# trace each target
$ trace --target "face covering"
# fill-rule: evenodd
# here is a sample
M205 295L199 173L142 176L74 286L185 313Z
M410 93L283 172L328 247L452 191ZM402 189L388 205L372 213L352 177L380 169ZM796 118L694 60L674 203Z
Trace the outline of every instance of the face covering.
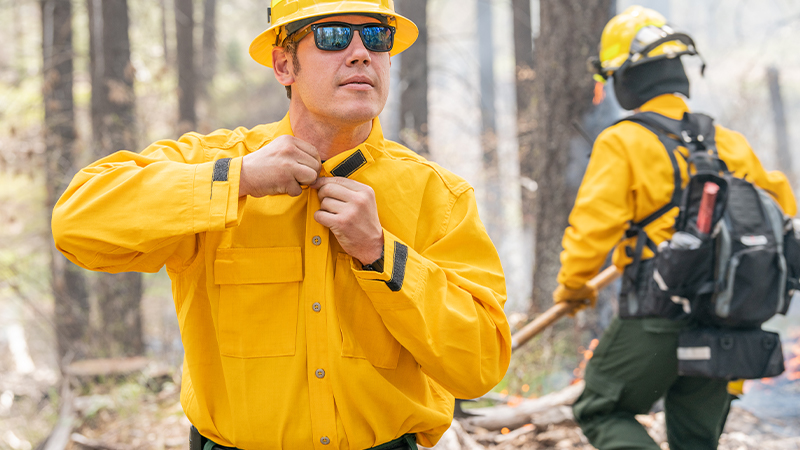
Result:
M620 106L627 110L633 110L641 106L651 99L664 94L679 93L689 98L689 81L680 58L664 58L639 65L613 74L613 78L615 93Z

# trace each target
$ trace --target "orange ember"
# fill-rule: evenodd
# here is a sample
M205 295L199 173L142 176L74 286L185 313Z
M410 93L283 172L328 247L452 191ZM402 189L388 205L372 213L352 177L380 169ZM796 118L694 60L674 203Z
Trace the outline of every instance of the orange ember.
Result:
M530 389L530 386L527 384L523 384L521 388L522 392L523 392L527 393Z
M594 355L594 351L597 347L599 343L599 339L592 339L589 345L588 349L581 346L578 349L578 353L583 356L583 360L579 363L578 367L573 370L574 380L569 384L573 384L583 379L584 372L588 361L591 360Z
M505 435L509 433L510 432L509 428L505 427L504 426L501 430L501 434Z

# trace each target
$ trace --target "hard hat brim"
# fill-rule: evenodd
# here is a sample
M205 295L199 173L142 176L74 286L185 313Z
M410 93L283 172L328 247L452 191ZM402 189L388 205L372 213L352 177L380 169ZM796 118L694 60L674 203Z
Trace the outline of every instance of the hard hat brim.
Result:
M669 42L662 45L638 59L632 62L631 67L639 65L659 59L677 57L688 54L692 55L696 53L681 42ZM621 67L630 56L630 54L622 54L613 59L602 64L602 68L603 72L609 75Z
M363 13L387 15L395 19L393 25L396 29L393 48L389 53L393 57L410 47L416 40L419 34L417 26L410 20L388 8L370 3L364 3L359 7L350 7L337 11L331 11L330 8L320 9L316 11L312 8L306 8L303 14L291 15L282 20L276 22L254 39L249 48L250 55L257 62L268 67L272 67L272 51L276 43L277 35L281 28L289 23L305 19L333 14L350 14L357 15Z

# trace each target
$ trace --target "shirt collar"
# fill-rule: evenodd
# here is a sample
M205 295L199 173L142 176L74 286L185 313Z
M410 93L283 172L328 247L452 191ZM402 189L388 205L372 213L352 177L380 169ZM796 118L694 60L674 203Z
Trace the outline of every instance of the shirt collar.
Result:
M679 120L683 119L683 114L691 111L683 98L674 94L665 94L656 97L648 101L640 107L641 112L650 111L655 112L674 119Z
M385 142L378 116L372 120L372 129L368 137L365 141L354 148L340 153L335 156L330 158L323 163L322 176L339 176L351 178L365 169L374 162L374 153L385 148ZM279 122L275 135L294 135L292 130L288 112L285 117Z

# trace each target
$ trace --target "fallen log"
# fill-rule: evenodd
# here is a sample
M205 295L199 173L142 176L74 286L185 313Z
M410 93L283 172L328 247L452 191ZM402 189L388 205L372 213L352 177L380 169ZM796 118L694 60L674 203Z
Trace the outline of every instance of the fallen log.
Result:
M564 389L535 399L526 399L514 407L505 405L483 408L475 408L468 411L477 415L461 420L470 427L479 427L488 430L495 431L505 428L513 430L534 422L535 416L539 416L540 425L544 425L547 420L545 412L556 411L550 421L561 422L572 419L569 417L565 418L566 411L557 407L572 405L584 390L584 384L582 380Z
M73 376L78 377L109 376L116 375L127 375L144 370L151 361L145 357L127 357L125 358L118 358L98 359L82 360L71 363L66 369L66 373Z
M56 425L41 448L44 450L64 450L70 442L70 438L76 418L75 412L73 408L73 394L70 387L71 381L69 375L63 379L60 394L60 399L61 403L58 420Z
M451 424L451 426L444 434L437 444L431 450L485 450L486 447L476 442L464 429L459 422L460 421L454 419Z
M73 433L71 436L71 440L75 443L84 448L92 450L124 450L129 447L124 447L89 438L81 434L77 433Z

